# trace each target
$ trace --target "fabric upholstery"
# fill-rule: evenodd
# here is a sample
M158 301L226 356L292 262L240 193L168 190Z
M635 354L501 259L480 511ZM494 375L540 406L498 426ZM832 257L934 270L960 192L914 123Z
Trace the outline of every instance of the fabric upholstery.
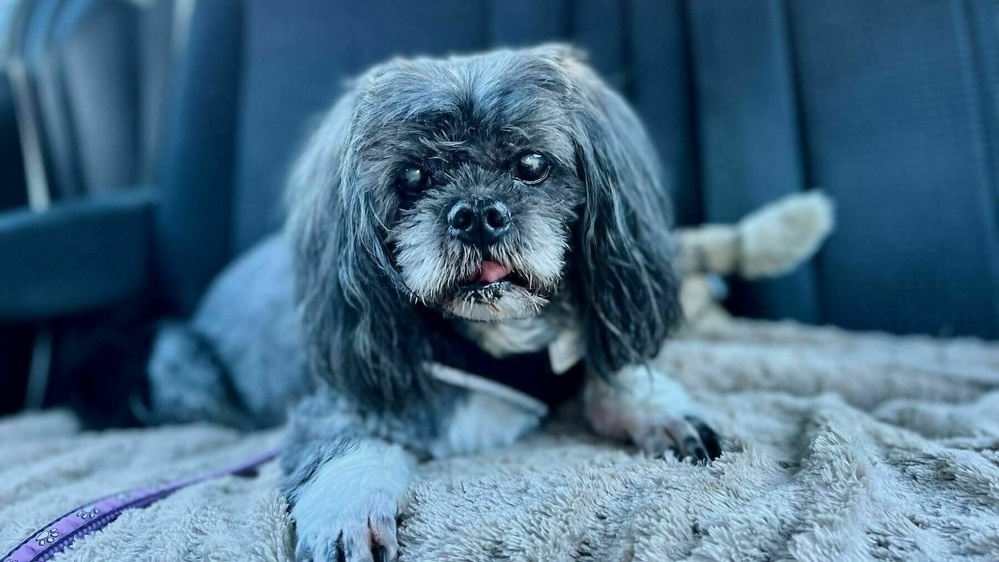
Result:
M9 81L4 73L0 72L0 177L3 181L0 185L0 210L22 206L27 203L27 195L21 151L17 129L16 116L12 92Z
M241 71L243 32L242 15L236 0L214 0L210 2L198 2L191 18L182 65L173 69L171 98L168 104L160 166L158 191L159 203L156 214L156 260L155 281L166 313L190 312L203 290L219 270L233 255L229 234L232 214Z
M0 317L6 321L29 320L83 313L104 307L141 292L148 282L152 199L150 191L137 189L122 193L100 196L90 201L61 203L42 213L25 209L0 213L0 270Z
M163 97L166 91L170 60L171 0L153 0L141 4L116 0L21 0L10 7L9 37L3 37L5 51L23 66L24 74L19 103L24 115L30 115L41 152L47 188L52 200L130 188L153 179L151 172L159 144Z
M998 59L978 59L976 41L994 47L999 38L999 4L977 4L979 26L991 28L984 37L975 33L967 2L849 0L821 8L789 3L790 29L795 52L809 183L822 186L838 201L840 228L820 257L822 320L861 330L886 326L898 331L999 336L997 254L995 153L988 154L997 139L996 122L987 120L988 91L995 93Z
M789 278L744 289L736 306L755 315L796 318L860 329L885 329L906 333L999 335L996 211L996 102L999 31L999 5L986 2L862 0L832 3L811 3L747 0L690 3L703 185L707 220L729 221L784 192L819 186L837 201L839 226L813 266Z

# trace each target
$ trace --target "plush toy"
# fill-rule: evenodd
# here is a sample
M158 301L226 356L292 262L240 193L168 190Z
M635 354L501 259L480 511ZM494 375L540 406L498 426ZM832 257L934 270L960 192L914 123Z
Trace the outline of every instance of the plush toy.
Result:
M713 323L726 321L729 314L717 303L725 297L725 284L721 277L734 275L750 280L777 277L785 274L812 257L832 230L834 222L834 211L832 201L818 190L784 197L753 212L734 225L717 225L711 224L677 230L678 255L683 276L681 288L681 301L687 320L687 328L694 331Z

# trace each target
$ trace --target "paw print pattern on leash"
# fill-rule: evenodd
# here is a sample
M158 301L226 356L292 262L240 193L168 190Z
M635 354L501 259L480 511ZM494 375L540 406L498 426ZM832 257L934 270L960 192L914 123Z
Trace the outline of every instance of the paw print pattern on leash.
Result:
M77 513L77 516L83 519L88 520L92 519L98 516L101 512L99 508L95 507L90 509L84 509Z
M37 536L35 539L39 546L44 546L55 542L59 535L59 531L55 529L48 529Z

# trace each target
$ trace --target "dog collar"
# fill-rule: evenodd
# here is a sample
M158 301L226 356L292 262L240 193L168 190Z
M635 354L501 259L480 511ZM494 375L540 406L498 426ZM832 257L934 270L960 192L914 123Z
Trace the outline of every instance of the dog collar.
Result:
M536 352L513 355L501 358L494 357L475 344L456 334L444 345L434 346L434 361L430 366L430 372L439 380L474 391L486 393L515 403L540 415L544 415L576 394L581 386L585 369L582 360L584 353L579 334L573 331L564 331L547 347Z

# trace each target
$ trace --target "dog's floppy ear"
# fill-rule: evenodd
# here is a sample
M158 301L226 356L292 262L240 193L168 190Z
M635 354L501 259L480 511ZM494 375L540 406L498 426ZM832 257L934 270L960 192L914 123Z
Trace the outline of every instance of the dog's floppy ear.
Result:
M678 283L673 267L673 252L670 233L671 209L669 197L653 147L640 121L624 100L611 90L570 51L559 49L552 54L568 75L569 88L575 98L575 135L577 172L585 185L585 205L578 227L573 263L585 303L588 357L591 367L605 376L627 364L646 361L657 354L670 330L679 322L681 311L678 302Z
M421 365L430 355L429 346L417 336L421 321L403 290L404 286L389 256L377 206L361 181L357 151L364 129L357 101L368 75L357 82L334 106L311 135L292 171L287 190L289 213L287 228L295 256L296 294L301 330L311 372L360 405L374 409L391 409L413 399L421 390Z

